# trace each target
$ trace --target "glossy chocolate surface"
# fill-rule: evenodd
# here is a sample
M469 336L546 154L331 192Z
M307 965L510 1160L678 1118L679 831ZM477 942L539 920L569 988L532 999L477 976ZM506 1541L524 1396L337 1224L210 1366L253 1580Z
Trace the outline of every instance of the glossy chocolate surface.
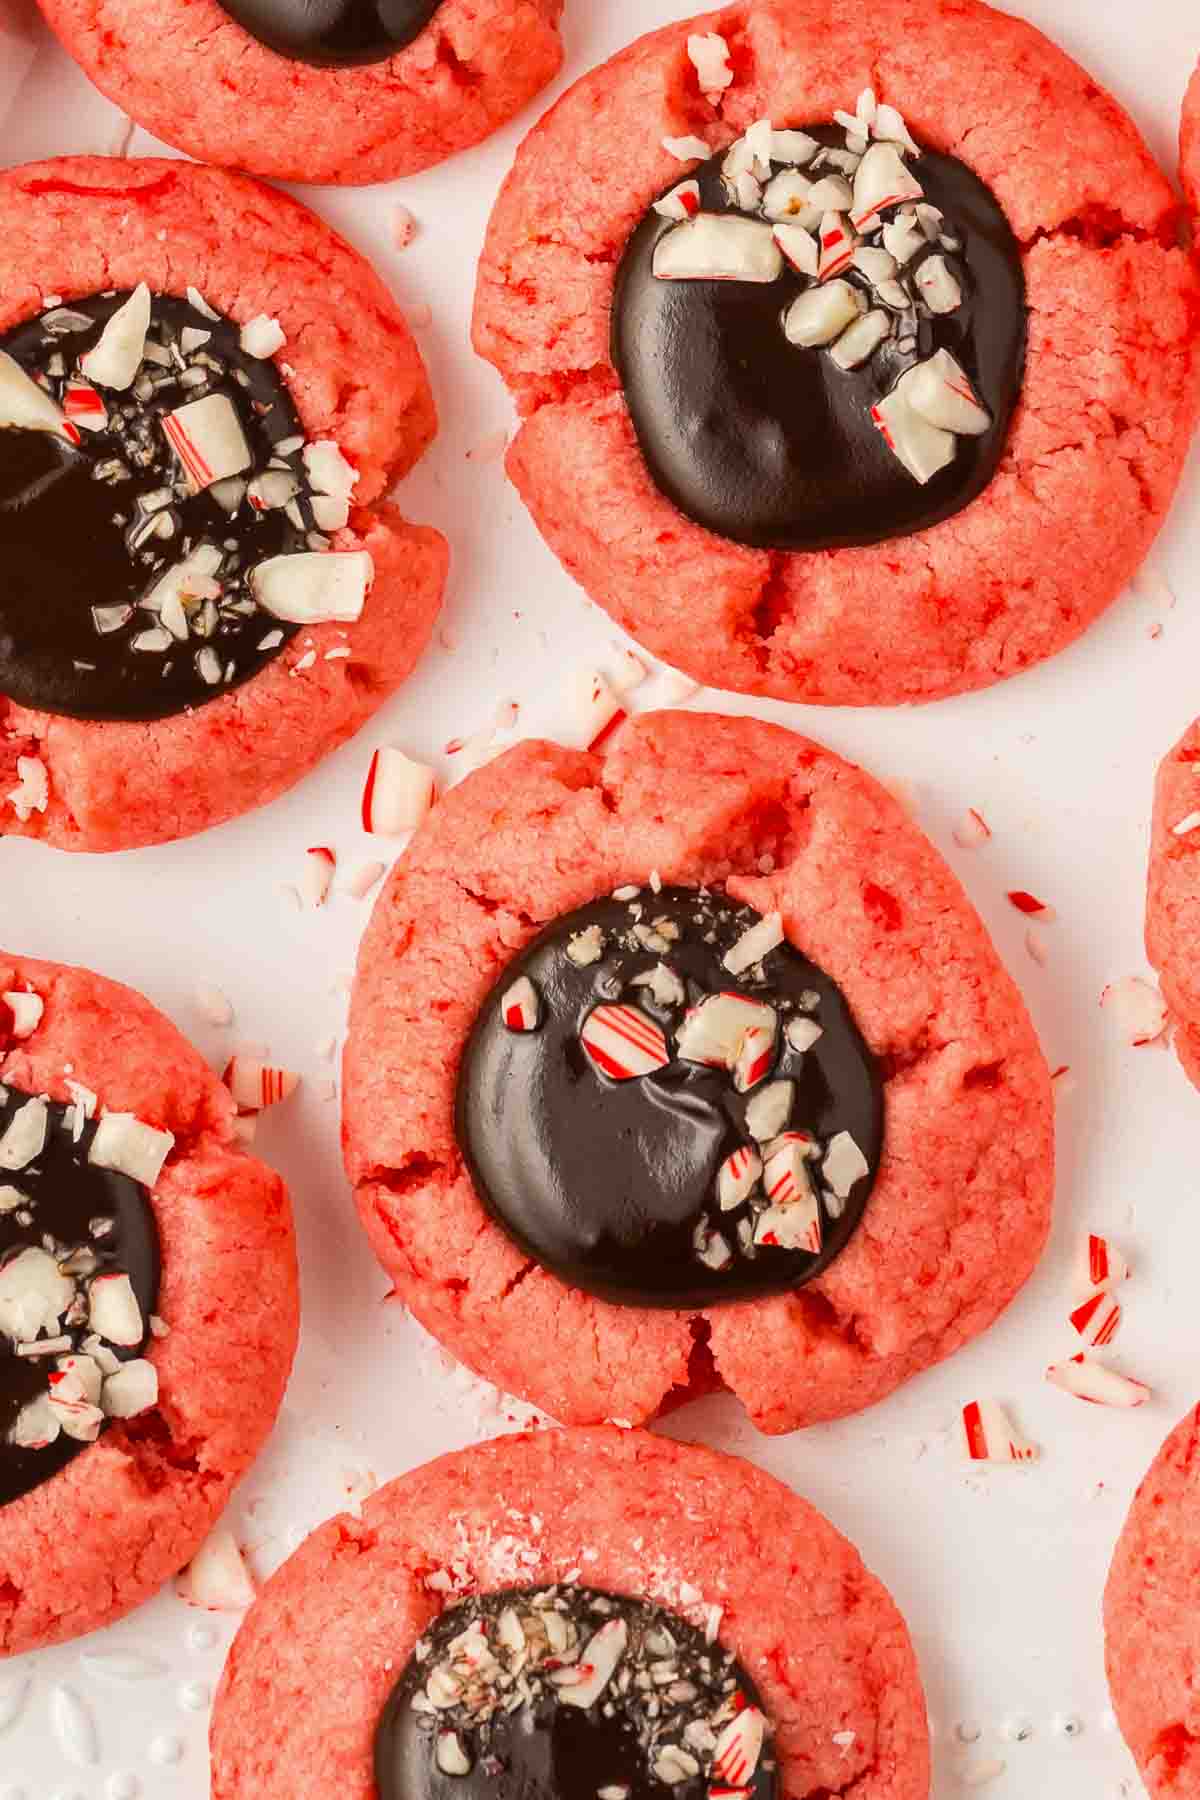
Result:
M224 10L247 31L281 56L312 65L334 67L372 64L386 60L419 36L435 15L442 0L221 0Z

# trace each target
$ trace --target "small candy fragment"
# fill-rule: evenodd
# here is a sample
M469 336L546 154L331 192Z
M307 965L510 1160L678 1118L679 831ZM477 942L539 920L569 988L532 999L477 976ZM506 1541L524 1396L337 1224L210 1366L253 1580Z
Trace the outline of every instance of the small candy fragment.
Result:
M1107 1294L1098 1292L1069 1314L1070 1322L1078 1334L1089 1347L1098 1348L1111 1342L1120 1326L1122 1311L1120 1304Z
M758 1152L747 1146L742 1146L730 1154L721 1165L717 1180L718 1203L722 1211L730 1211L741 1205L753 1190L763 1172L763 1164Z
M1109 1294L1127 1279L1131 1272L1129 1264L1109 1239L1090 1233L1083 1241L1080 1272L1082 1292Z
M0 1266L0 1332L17 1343L35 1340L41 1332L57 1333L60 1321L75 1297L75 1283L61 1274L55 1261L43 1248L29 1247Z
M1167 1027L1168 1009L1159 991L1144 979L1130 976L1109 984L1102 990L1100 1006L1112 1016L1122 1034L1133 1047L1142 1047L1158 1039Z
M435 1763L440 1772L453 1777L461 1777L470 1773L473 1765L457 1732L448 1728L437 1732L435 1748Z
M776 1032L773 1024L771 1028L759 1027L752 1028L743 1035L734 1065L734 1082L738 1092L748 1092L759 1084L770 1072L775 1060Z
M830 354L835 366L845 371L853 370L866 362L892 333L893 323L890 314L876 308L869 312L848 327L833 345Z
M931 424L959 435L983 435L991 426L991 415L981 404L967 376L951 353L943 349L906 372L898 385L910 406Z
M662 148L675 159L682 162L706 160L711 154L709 145L696 135L675 137L665 136L660 140Z
M613 1079L621 1081L646 1076L667 1065L670 1057L664 1033L650 1017L635 1006L605 1004L595 1008L585 1022L581 1035L582 1046L595 1066Z
M678 222L695 216L700 211L701 201L699 184L692 179L678 185L654 204L653 210L662 216Z
M767 218L777 222L785 222L811 234L819 227L822 209L812 203L811 196L814 184L797 170L789 169L781 172L769 181L762 196L761 207ZM780 238L781 247L786 248Z
M106 1417L104 1412L92 1396L92 1388L98 1387L99 1370L91 1363L97 1380L86 1385L78 1369L68 1369L64 1365L69 1362L80 1363L91 1359L63 1358L48 1378L47 1402L62 1431L77 1442L95 1442Z
M9 1029L13 1038L20 1040L30 1037L40 1024L44 1011L44 1002L38 994L30 991L12 991L0 996L10 1015Z
M1027 916L1035 918L1042 923L1053 923L1057 916L1053 908L1046 905L1030 893L1020 890L1009 891L1007 898L1014 908Z
M927 308L936 315L947 315L962 305L962 287L943 255L935 254L927 257L919 264L915 277L915 284Z
M1200 826L1200 810L1189 813L1171 828L1173 835L1180 836L1188 835Z
M1046 1378L1050 1383L1090 1403L1119 1408L1136 1408L1150 1399L1150 1391L1146 1386L1107 1367L1082 1353L1047 1369Z
M840 275L852 264L857 244L856 236L848 229L844 213L828 211L823 214L818 234L819 252L818 279L824 283Z
M732 84L734 75L730 62L729 46L723 36L715 32L688 35L687 52L696 72L701 92L714 104Z
M734 992L723 992L705 998L688 1012L678 1033L677 1046L679 1056L685 1060L707 1066L734 1069L738 1063L744 1040L751 1032L766 1032L773 1042L777 1028L777 1015L771 1006Z
M905 266L919 249L923 249L927 240L919 223L911 212L905 211L883 225L882 236L883 247L899 266Z
M789 1047L798 1054L806 1054L823 1035L823 1028L810 1018L797 1016L789 1021L784 1032Z
M140 1344L145 1334L145 1326L141 1309L127 1274L116 1272L97 1275L92 1281L89 1291L89 1323L91 1331L108 1343L121 1348L131 1348Z
M809 1170L807 1157L812 1144L802 1133L787 1133L773 1146L765 1159L763 1181L771 1207L758 1218L754 1241L808 1250L812 1254L819 1254L822 1240L820 1207Z
M186 638L189 633L189 614L197 599L209 597L207 592L220 568L223 558L220 548L212 544L202 542L178 562L172 565L154 584L141 603L143 610L157 614L170 635Z
M370 552L333 552L317 551L281 555L265 560L250 571L248 579L253 598L264 611L285 622L312 624L329 622L350 623L360 619L375 570Z
M569 938L565 953L570 961L580 968L591 966L602 959L605 951L605 934L599 925L594 924L574 934Z
M723 967L734 976L740 975L761 961L784 942L785 936L780 913L774 912L763 917L741 935L723 957Z
M871 122L872 135L877 139L899 143L914 156L921 154L919 148L911 136L901 114L895 107L885 103L878 103L875 108Z
M152 1189L158 1180L167 1157L174 1147L175 1139L171 1132L154 1128L130 1114L109 1112L101 1117L88 1152L89 1162L98 1167L117 1171Z
M94 347L80 359L80 369L87 379L111 390L124 391L131 386L145 354L145 343L151 316L151 298L148 286L143 281L131 294L126 302L110 317Z
M531 1032L537 1027L539 1015L539 1001L537 992L529 978L522 976L508 988L501 1003L501 1014L506 1028L515 1032Z
M7 793L6 797L12 806L19 821L27 822L34 812L46 813L49 797L49 771L40 757L17 756L18 786Z
M717 1272L729 1267L733 1260L733 1252L726 1238L712 1227L706 1219L700 1219L693 1234L693 1244L698 1260L707 1267Z
M817 348L833 342L865 311L865 302L858 289L845 281L832 281L825 285L803 291L792 304L785 315L784 330L789 342L801 348Z
M783 1131L790 1117L794 1100L795 1083L790 1080L776 1080L759 1089L748 1103L745 1115L746 1130L759 1143L769 1142Z
M923 486L955 459L956 439L953 434L932 425L909 405L899 385L872 408L872 418L888 446L911 475Z
M955 844L964 849L977 848L990 839L992 835L990 828L981 814L975 808L969 808L955 827L953 833Z
M258 1112L286 1100L299 1087L300 1077L296 1072L268 1064L254 1057L239 1054L232 1058L224 1070L223 1079L240 1111Z
M325 439L304 446L303 460L313 494L314 517L320 530L330 532L340 530L348 523L350 502L359 478L359 472L345 457L336 441Z
M240 347L245 354L256 359L264 359L274 356L288 341L278 320L261 313L242 326L239 336Z
M219 1525L205 1541L186 1570L177 1579L176 1590L179 1597L192 1606L211 1611L243 1611L254 1602L255 1588L243 1558L228 1525Z
M140 1358L126 1362L104 1380L101 1398L102 1411L109 1417L125 1419L135 1417L149 1410L157 1404L159 1393L158 1373L153 1363L146 1359Z
M774 282L783 271L783 256L768 223L731 214L700 213L666 231L655 246L652 274L660 280L717 280L767 284Z
M819 267L819 252L817 242L811 232L798 224L781 222L774 225L773 234L788 263L801 274L816 279Z
M627 714L618 696L604 675L595 669L579 667L568 675L566 691L572 719L572 738L583 748L593 751L599 750L607 740L625 721Z
M63 399L63 409L68 419L79 428L94 431L103 431L107 427L108 415L105 403L98 391L88 383L77 378L73 378L65 384Z
M48 1108L43 1100L35 1097L26 1101L11 1118L0 1138L0 1170L13 1172L26 1167L40 1156L45 1146L49 1120Z
M999 1463L1025 1462L1037 1460L1039 1452L1036 1447L1020 1437L1003 1407L995 1401L986 1400L967 1404L962 1410L962 1425L967 1456L972 1460Z
M374 835L399 836L416 828L431 810L437 795L433 769L411 759L394 746L381 746L373 755L363 793L362 822L365 831Z
M606 1688L625 1652L628 1639L627 1625L623 1619L609 1619L587 1642L579 1662L575 1666L580 1678L561 1690L559 1696L564 1704L585 1708L592 1706Z
M760 1759L765 1731L765 1717L757 1707L746 1706L728 1723L718 1738L713 1754L710 1779L734 1787L749 1786Z
M857 231L877 228L881 211L909 200L921 200L925 191L907 167L892 143L878 142L871 146L863 156L855 173L853 203L850 216Z
M336 854L330 847L312 847L307 850L305 859L304 888L310 903L315 908L319 908L325 904L331 888L336 868Z
M854 1186L869 1173L869 1165L852 1135L846 1130L835 1135L829 1144L822 1167L824 1180L837 1198L844 1200L848 1198Z
M34 430L64 437L74 445L80 441L79 432L50 395L6 352L0 351L0 426Z

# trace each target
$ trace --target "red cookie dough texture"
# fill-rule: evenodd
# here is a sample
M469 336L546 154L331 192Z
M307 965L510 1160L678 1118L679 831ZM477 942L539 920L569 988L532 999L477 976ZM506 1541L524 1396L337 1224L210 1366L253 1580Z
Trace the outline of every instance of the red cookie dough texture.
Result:
M807 739L754 720L661 712L625 724L597 756L536 742L521 744L456 788L429 817L382 892L360 953L345 1064L345 1149L363 1225L398 1294L428 1330L478 1373L567 1423L642 1422L686 1394L723 1382L740 1396L759 1428L775 1434L863 1409L981 1333L1014 1297L1037 1261L1049 1226L1053 1173L1052 1103L1048 1073L1022 1001L956 880L895 800L868 776ZM885 1076L886 1126L882 1170L852 1242L818 1279L792 1293L692 1313L617 1306L571 1288L527 1258L483 1210L453 1132L458 1061L480 1004L507 964L548 921L627 883L645 884L655 869L666 886L725 882L735 900L781 915L788 939L840 985Z
M1192 77L1184 102L1181 137L1181 174L1185 193L1193 210L1200 213L1200 66Z
M95 84L142 127L198 159L276 179L349 185L387 181L417 172L481 141L503 125L555 77L563 60L558 28L563 0L444 0L428 26L411 44L377 65L336 69L313 67L277 54L246 31L216 0L38 0L46 19Z
M591 597L648 648L706 684L795 700L841 704L907 703L989 685L1065 648L1116 597L1145 556L1173 496L1198 411L1198 275L1176 243L1178 203L1129 119L1087 75L1029 25L971 1L759 0L652 33L576 84L526 139L494 212L479 272L474 342L510 386L524 422L509 452L508 471L550 546ZM820 553L762 552L713 535L685 518L654 485L638 446L610 354L609 317L614 275L627 240L653 199L692 170L664 150L662 139L696 135L717 151L763 116L782 127L829 119L867 86L900 111L920 144L958 156L993 188L1023 246L1029 308L1029 355L1023 397L1000 469L982 497L954 518L920 534L868 547ZM736 79L715 107L701 94L686 39L714 31L728 42Z
M4 1508L0 1516L0 1656L79 1636L117 1619L151 1596L198 1549L272 1428L290 1371L298 1330L298 1285L290 1206L281 1178L233 1144L234 1103L198 1053L141 995L86 971L35 961L0 958L0 992L34 989L46 1007L37 1029L0 1058L0 1079L15 1089L70 1104L74 1082L96 1094L101 1109L131 1113L177 1140L151 1197L164 1268L157 1311L170 1329L144 1352L159 1372L159 1400L152 1411L111 1426L58 1474Z
M1104 1599L1107 1673L1117 1719L1151 1797L1173 1800L1196 1800L1200 1793L1200 1411L1190 1412L1166 1441L1136 1495L1115 1552Z
M202 707L150 724L82 721L35 712L0 699L0 831L32 836L65 849L105 852L179 838L240 815L277 797L366 722L411 672L430 635L444 586L448 550L436 530L408 524L381 496L420 459L437 429L434 406L422 360L400 312L368 265L307 208L246 178L175 161L68 158L0 173L0 333L44 308L48 294L69 300L146 281L153 290L182 296L191 285L218 311L242 324L263 314L278 319L287 341L277 356L308 439L334 439L359 474L350 522L333 540L337 551L369 551L376 576L358 623L309 627L250 681ZM43 765L50 781L47 805L15 808L7 796L20 785L18 764Z
M344 1515L319 1528L269 1583L234 1641L218 1695L211 1732L214 1800L373 1800L372 1743L377 1719L417 1640L441 1609L471 1594L581 1579L593 1588L649 1598L705 1624L719 1611L718 1635L759 1688L777 1733L783 1794L854 1794L857 1800L928 1800L929 1738L919 1674L905 1625L889 1595L822 1515L773 1478L741 1461L704 1448L609 1428L511 1437L442 1458L383 1489L365 1505L361 1521Z
M1196 721L1160 765L1157 778L1151 840L1146 921L1146 942L1149 959L1159 973L1161 989L1174 1027L1174 1045L1188 1077L1200 1088L1200 964L1196 958L1200 937L1200 723Z

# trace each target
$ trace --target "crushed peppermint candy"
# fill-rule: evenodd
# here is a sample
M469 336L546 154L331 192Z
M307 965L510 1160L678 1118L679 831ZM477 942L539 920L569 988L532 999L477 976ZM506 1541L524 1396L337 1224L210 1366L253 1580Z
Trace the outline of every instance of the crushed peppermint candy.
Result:
M361 812L363 829L370 834L397 837L416 829L432 808L436 798L436 781L433 769L410 758L396 747L384 745L373 753L363 792Z
M1159 1039L1166 1030L1169 1016L1167 1005L1161 994L1151 983L1140 977L1128 976L1106 985L1101 994L1100 1006L1113 1020L1119 1032L1132 1047L1143 1047Z
M240 1113L258 1113L282 1102L291 1096L299 1086L301 1077L296 1072L270 1064L256 1056L237 1052L226 1066L222 1079L229 1090Z
M1038 1460L1039 1451L1020 1436L1004 1408L997 1401L985 1400L970 1403L963 1408L961 1418L964 1445L967 1457L973 1462L1022 1463Z
M1080 1259L1079 1280L1080 1291L1086 1295L1093 1293L1109 1294L1130 1277L1131 1270L1129 1263L1109 1238L1090 1233L1082 1242Z
M1151 1390L1139 1382L1123 1375L1083 1353L1079 1353L1066 1361L1046 1369L1046 1378L1050 1383L1085 1401L1109 1407L1129 1409L1141 1406L1151 1397Z

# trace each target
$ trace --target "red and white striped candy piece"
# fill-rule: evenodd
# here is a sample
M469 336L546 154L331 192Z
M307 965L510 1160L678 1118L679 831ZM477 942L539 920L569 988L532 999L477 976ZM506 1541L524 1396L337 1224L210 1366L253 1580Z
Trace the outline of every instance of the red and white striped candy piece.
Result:
M89 383L77 378L73 378L66 383L63 396L63 409L68 419L81 428L92 431L102 431L107 428L108 418L107 408L101 394Z
M111 390L124 391L132 385L145 353L145 344L151 316L151 299L148 286L143 281L131 294L127 301L111 315L95 345L80 360L80 369L87 379Z
M600 749L625 721L627 715L620 699L604 675L595 669L583 668L572 671L567 680L567 696L573 719L572 738L583 748L594 751Z
M377 835L398 836L417 827L431 810L436 797L435 777L432 769L411 759L394 746L382 746L373 755L363 793L362 822L365 831Z
M818 279L823 283L839 276L852 264L858 240L850 229L844 213L826 212L822 217L818 235L819 249Z
M1143 978L1127 976L1107 985L1101 993L1100 1007L1112 1016L1122 1034L1132 1047L1142 1047L1158 1039L1166 1029L1169 1011L1159 991Z
M796 1085L792 1080L774 1080L756 1091L746 1108L745 1119L746 1131L760 1144L776 1138L785 1128L791 1115Z
M731 1787L744 1787L750 1784L760 1758L765 1734L765 1717L757 1707L745 1706L726 1726L718 1738L713 1754L710 1776L714 1782Z
M812 233L799 224L783 220L774 224L774 237L790 266L805 277L816 278L819 271L819 252L817 242Z
M1016 910L1043 923L1050 923L1055 921L1057 917L1055 910L1033 895L1023 890L1013 890L1008 893L1009 902Z
M1143 1405L1152 1395L1148 1387L1109 1368L1081 1352L1064 1362L1047 1368L1046 1378L1050 1383L1087 1402L1117 1408L1133 1408Z
M537 1027L539 1016L539 1001L537 992L529 978L522 976L509 987L503 997L501 1008L503 1021L507 1029L516 1032L531 1032Z
M755 1150L747 1146L741 1146L727 1157L720 1167L717 1180L718 1201L722 1211L730 1211L742 1204L753 1190L763 1173L762 1159Z
M872 407L872 419L890 449L912 476L923 486L954 460L957 453L957 440L954 434L933 426L911 406L898 386Z
M224 1070L223 1079L240 1111L258 1112L281 1102L289 1097L299 1085L300 1076L294 1072L245 1055L235 1055Z
M241 473L251 466L253 459L236 411L228 396L216 393L188 403L163 416L162 431L178 457L191 492L199 493L216 482Z
M1110 1343L1116 1334L1122 1318L1122 1307L1110 1296L1103 1293L1096 1293L1069 1314L1070 1322L1078 1334L1089 1347L1098 1348Z
M1080 1285L1082 1293L1111 1293L1131 1275L1130 1265L1110 1239L1094 1234L1089 1234L1082 1242L1080 1260Z
M962 1410L962 1425L967 1455L971 1460L1000 1463L1037 1461L1039 1453L1036 1447L1020 1437L1004 1409L998 1402L986 1400L967 1404Z
M782 943L785 936L781 916L777 911L763 917L741 934L723 957L723 967L736 977L751 968Z
M808 1156L812 1141L802 1134L787 1133L773 1145L765 1160L764 1186L771 1205L756 1221L755 1242L790 1249L801 1249L818 1255L822 1245L822 1226L819 1202L809 1173Z
M774 1064L776 1036L774 1028L753 1027L743 1034L734 1065L734 1080L737 1091L745 1093L757 1086L770 1072Z
M883 211L904 201L922 199L924 191L920 183L906 166L899 152L892 143L876 142L864 154L855 172L851 219L856 230L875 229Z
M311 847L306 852L304 878L304 889L312 906L318 908L325 904L332 885L336 866L336 854L330 847Z
M991 415L979 400L965 371L949 351L944 349L917 364L903 376L900 385L909 404L932 425L961 435L980 436L990 428Z
M654 211L664 217L679 221L695 216L699 212L701 203L699 184L692 179L678 185L654 204Z
M637 1007L626 1004L604 1004L594 1009L583 1026L581 1041L586 1052L595 1066L613 1079L621 1081L646 1076L667 1065L670 1057L664 1033L654 1021Z
M660 280L715 280L767 285L777 280L783 270L783 253L773 237L771 224L732 213L717 214L701 212L665 232L656 245L653 260L653 275Z
M777 1016L773 1007L732 991L724 991L707 997L687 1013L678 1034L678 1054L685 1060L710 1067L734 1069L737 1065L745 1038L752 1032L769 1032L773 1044L777 1028Z

